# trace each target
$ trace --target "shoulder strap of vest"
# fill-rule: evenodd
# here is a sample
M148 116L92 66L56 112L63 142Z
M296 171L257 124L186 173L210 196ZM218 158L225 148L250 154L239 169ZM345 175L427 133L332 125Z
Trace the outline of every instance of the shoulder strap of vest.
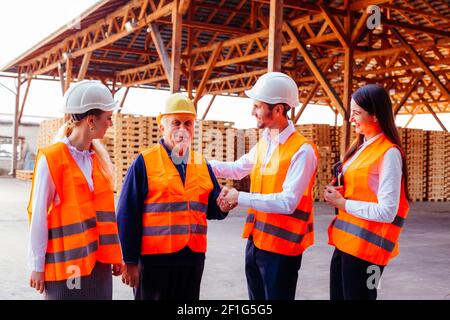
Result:
M148 154L156 151L162 147L160 143L158 143L150 147L144 148L140 151L140 154L143 156L149 155Z
M44 155L47 161L50 175L58 191L58 182L62 180L61 170L56 169L61 163L64 156L64 151L63 149L64 145L62 142L58 142L49 146L38 149L34 171L32 182L32 186L31 190L28 204L27 208L29 223L31 223L32 207L32 200L34 191L34 187L36 176L35 175L40 158Z
M62 183L62 170L60 170L60 166L62 165L63 161L66 157L66 154L64 150L66 146L63 142L59 142L44 148L43 147L42 152L46 158L48 163L50 174L55 185L57 190L60 190Z

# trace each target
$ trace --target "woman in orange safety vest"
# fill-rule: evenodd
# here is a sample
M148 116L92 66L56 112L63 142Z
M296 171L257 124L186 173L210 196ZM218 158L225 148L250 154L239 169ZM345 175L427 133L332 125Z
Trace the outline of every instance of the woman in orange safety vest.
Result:
M71 115L71 119L63 125L55 139L56 143L38 150L28 210L30 221L30 234L28 258L31 271L30 286L41 293L45 292L45 298L49 300L95 299L112 300L112 275L121 275L122 259L116 222L112 181L113 166L107 152L97 139L103 138L108 128L112 125L111 117L116 104L109 89L98 81L82 81L72 86L65 94L63 112Z
M329 243L335 247L330 270L330 299L335 300L376 300L377 290L384 267L398 254L398 240L405 220L409 210L407 188L407 170L403 148L396 127L390 99L384 88L378 85L366 85L353 94L351 102L351 121L354 125L358 137L344 156L340 177L338 179L343 187L326 186L325 191L325 200L339 211L329 227Z

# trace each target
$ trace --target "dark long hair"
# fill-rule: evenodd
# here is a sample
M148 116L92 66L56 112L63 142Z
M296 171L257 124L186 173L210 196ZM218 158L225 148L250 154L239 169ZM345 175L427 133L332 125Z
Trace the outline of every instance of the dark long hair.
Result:
M401 149L403 166L402 164L404 189L407 198L409 199L409 194L407 186L408 171L405 154L395 122L391 101L387 92L382 86L375 84L369 84L358 89L352 96L352 98L357 104L371 115L375 115L383 133L388 140L396 145ZM352 144L344 156L344 161L350 158L364 142L364 135L359 134L357 139Z

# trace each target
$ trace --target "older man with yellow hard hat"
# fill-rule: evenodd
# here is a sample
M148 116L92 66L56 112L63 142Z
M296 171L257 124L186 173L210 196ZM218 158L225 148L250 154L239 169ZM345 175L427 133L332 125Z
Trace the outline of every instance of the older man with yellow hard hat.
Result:
M162 138L158 144L142 151L130 167L125 178L117 209L118 215L117 219L125 266L122 281L133 288L136 300L152 300L179 299L198 300L207 244L207 219L224 219L231 208L224 204L219 207L217 201L221 188L211 168L203 156L190 149L193 136L196 113L193 102L183 94L177 93L168 98L164 111L158 117Z

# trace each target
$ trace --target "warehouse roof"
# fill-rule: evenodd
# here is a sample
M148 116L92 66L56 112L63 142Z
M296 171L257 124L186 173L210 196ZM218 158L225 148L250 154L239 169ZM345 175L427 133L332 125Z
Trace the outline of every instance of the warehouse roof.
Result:
M138 86L156 88L170 88L172 73L179 69L181 89L200 94L231 94L240 95L253 84L257 77L267 71L269 46L270 0L176 0L103 0L96 4L71 23L63 27L7 65L0 71L22 74L25 78L48 76L70 80L88 78L100 79L114 88ZM329 104L340 113L348 80L354 89L367 83L382 83L390 92L396 111L406 114L450 112L450 8L447 0L362 0L298 1L284 0L281 48L281 69L295 78L300 87L301 103ZM174 43L181 43L179 61L170 61ZM177 11L183 20L175 20L174 3L178 3ZM172 35L178 31L178 41L173 42ZM177 29L175 25L181 21L182 25ZM379 16L382 24L376 24ZM370 5L377 5L368 11Z

